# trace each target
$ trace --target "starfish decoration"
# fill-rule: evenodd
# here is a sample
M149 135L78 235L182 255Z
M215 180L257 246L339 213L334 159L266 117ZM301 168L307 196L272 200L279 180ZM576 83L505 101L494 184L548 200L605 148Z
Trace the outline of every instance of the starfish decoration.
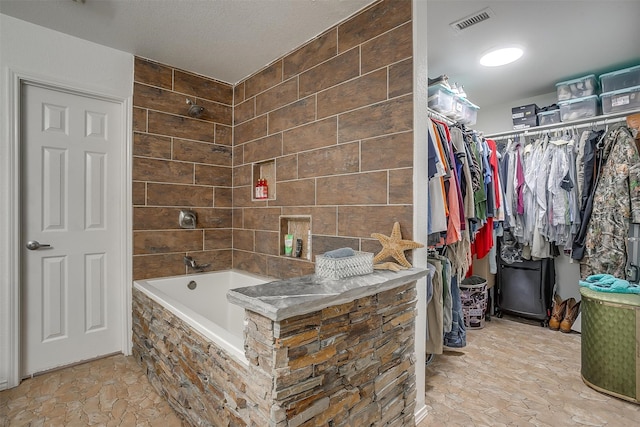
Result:
M401 265L408 268L413 267L407 260L404 254L404 251L422 247L425 245L409 240L403 240L401 234L399 222L395 222L393 228L391 235L390 237L377 233L372 233L371 236L379 240L383 247L381 251L375 256L373 262L375 264L383 260L388 257L392 257Z

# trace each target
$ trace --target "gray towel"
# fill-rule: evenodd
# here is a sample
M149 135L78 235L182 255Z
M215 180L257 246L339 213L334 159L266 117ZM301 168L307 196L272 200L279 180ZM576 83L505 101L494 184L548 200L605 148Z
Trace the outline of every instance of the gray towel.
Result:
M341 258L353 256L355 255L355 251L351 248L347 247L343 248L342 248L326 252L323 255L328 258Z

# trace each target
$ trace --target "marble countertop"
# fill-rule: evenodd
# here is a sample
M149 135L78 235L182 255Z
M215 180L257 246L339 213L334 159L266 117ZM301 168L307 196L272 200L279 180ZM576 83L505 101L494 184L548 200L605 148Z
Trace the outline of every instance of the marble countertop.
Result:
M322 278L312 275L270 282L263 284L233 289L227 292L227 300L232 303L265 316L274 321L279 321L289 318L310 313L334 305L342 304L394 288L419 279L426 276L427 269L412 268L396 272L381 270L376 270L370 274L339 279L332 279Z

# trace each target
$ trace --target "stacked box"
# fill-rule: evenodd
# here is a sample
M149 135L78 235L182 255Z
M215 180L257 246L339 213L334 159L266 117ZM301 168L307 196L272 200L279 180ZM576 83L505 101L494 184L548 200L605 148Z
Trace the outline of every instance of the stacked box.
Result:
M565 101L571 99L581 98L598 94L597 93L597 80L594 74L571 80L560 82L556 84L557 96L558 101Z
M559 109L553 110L540 112L537 114L538 120L538 125L541 126L547 125L556 124L561 122L561 114Z
M448 117L454 113L454 104L455 94L448 88L438 83L437 85L429 86L428 91L428 107Z
M572 121L597 116L598 114L599 99L597 94L585 97L567 100L558 102L562 122Z
M460 117L456 117L460 122L466 125L470 126L475 124L477 119L477 113L480 108L465 98L457 98L458 105L460 105L461 112Z
M600 96L602 106L603 114L608 114L633 110L640 109L640 86L636 86L630 88L604 93Z
M534 127L538 125L537 119L538 107L536 104L529 104L512 108L512 120L514 129L523 129L531 127Z
M640 65L624 69L600 75L600 82L603 94L633 87L640 86Z
M449 88L441 84L436 84L428 87L428 107L436 111L444 116L466 125L475 125L477 118L477 113L480 108L468 100L456 94Z
M603 114L609 114L635 110L640 109L640 65L628 68L601 75L600 80L603 89L600 98L602 106Z

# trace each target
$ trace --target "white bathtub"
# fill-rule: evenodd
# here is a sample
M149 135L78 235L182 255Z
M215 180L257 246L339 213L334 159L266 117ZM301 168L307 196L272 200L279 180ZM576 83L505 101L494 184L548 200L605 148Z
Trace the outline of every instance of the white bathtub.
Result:
M226 296L228 290L241 287L267 283L268 279L235 270L223 271L134 281L134 287L164 307L192 327L201 334L242 362L248 364L244 351L244 341L243 337L244 323L244 309L228 302ZM195 281L197 286L192 290L187 287L191 281Z

